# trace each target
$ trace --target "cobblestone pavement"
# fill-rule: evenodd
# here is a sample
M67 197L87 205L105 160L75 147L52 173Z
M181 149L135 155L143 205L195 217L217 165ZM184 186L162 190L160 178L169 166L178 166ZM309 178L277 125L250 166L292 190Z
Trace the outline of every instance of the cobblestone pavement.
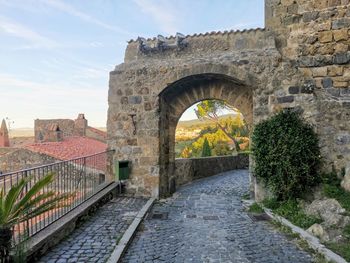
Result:
M106 262L116 245L118 240L126 230L133 220L138 212L146 202L146 199L139 198L117 197L112 200L98 209L96 213L79 227L68 237L52 249L37 262L44 263L50 263L87 262Z
M265 221L253 221L243 209L240 196L248 192L248 172L244 170L237 170L194 182L181 188L173 197L157 203L153 208L151 213L145 221L122 260L123 263L152 262L182 262L237 262L241 263L252 262L280 263L285 262L312 262L312 257L300 249Z

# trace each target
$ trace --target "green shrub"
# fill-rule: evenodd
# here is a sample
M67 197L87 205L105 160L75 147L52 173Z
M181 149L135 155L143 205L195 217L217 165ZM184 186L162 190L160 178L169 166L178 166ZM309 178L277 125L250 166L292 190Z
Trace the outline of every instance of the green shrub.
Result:
M285 110L256 125L252 137L252 150L255 162L254 172L256 177L262 180L266 185L275 195L280 200L285 200L300 197L321 181L321 177L318 172L320 161L320 151L317 136L310 125L305 123L302 119L299 114L291 110Z
M321 223L322 221L321 219L311 216L306 215L296 200L277 201L277 199L273 198L272 199L268 199L263 201L263 204L268 208L269 208L275 213L287 219L293 223L294 224L304 229L306 229L316 223Z

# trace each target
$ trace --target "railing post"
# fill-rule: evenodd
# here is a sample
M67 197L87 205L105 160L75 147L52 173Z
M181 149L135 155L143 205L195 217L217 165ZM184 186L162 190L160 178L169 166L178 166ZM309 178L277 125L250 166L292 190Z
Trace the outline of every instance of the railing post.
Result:
M86 161L87 157L84 157L83 160L83 168L84 184L84 199L86 198L87 188L87 180L86 176L87 178L86 171Z
M26 237L23 238L26 239L30 236L29 225L29 219L27 219L25 223L26 225ZM24 173L24 176L27 181L28 175L28 171L27 169ZM28 180L25 186L25 193L29 192L28 191L28 182L29 184ZM21 240L20 241L21 243Z

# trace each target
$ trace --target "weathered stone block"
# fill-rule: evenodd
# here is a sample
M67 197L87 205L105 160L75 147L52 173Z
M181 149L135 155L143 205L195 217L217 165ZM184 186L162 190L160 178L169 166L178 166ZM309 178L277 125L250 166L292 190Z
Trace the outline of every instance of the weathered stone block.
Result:
M328 91L326 92L332 96L336 97L340 97L340 89L338 88L329 88L325 91Z
M316 67L318 68L313 68L311 69L312 73L313 76L316 77L322 77L327 75L327 67Z
M334 64L346 64L350 62L350 52L345 52L341 53L338 53L335 55L333 60Z
M318 23L315 25L313 26L315 26L315 30L318 31L325 31L330 30L332 26L331 21L327 21L323 23Z
M350 18L342 18L338 19L332 22L332 29L336 29L349 28L350 26Z
M346 81L334 81L333 86L336 88L345 88L349 86L349 83Z
M345 29L335 30L334 29L333 33L335 41L347 40L349 38L348 33L348 28L343 28Z
M310 94L312 94L316 87L316 84L314 80L310 80L308 81L307 81L302 85L301 89L301 93Z
M288 6L287 7L287 13L292 14L297 14L298 12L298 4L294 3Z
M277 97L278 104L279 103L290 103L294 102L294 96L284 96L282 97Z
M303 22L307 23L308 22L314 21L318 18L319 14L319 12L317 11L310 11L312 12L307 12L303 14ZM329 30L330 28L330 23L329 25L329 29L327 26L325 30Z
M345 175L341 183L341 185L346 191L350 192L350 166L348 166L345 171Z
M329 7L333 7L336 6L341 5L341 0L328 0L328 5Z
M288 92L289 90L289 94L298 94L300 92L300 88L297 86L291 86L290 88L289 86Z
M287 26L290 25L299 23L301 16L297 15L289 15L291 16L284 17L283 20L283 24Z
M329 77L325 78L324 78L322 82L323 87L325 88L329 88L333 87L333 82L332 78L327 78Z
M137 139L135 138L131 139L127 139L127 145L133 146L137 145Z
M150 111L152 108L152 106L150 102L146 102L144 105L145 112L146 111Z
M338 44L337 42L334 48L334 52L337 53L347 52L349 50L349 46L348 44L344 44L344 42L339 42Z
M142 97L140 96L129 96L128 98L128 102L131 104L140 104L142 101Z
M319 32L319 36L318 37L320 42L323 43L327 43L332 41L333 39L333 35L332 31L321 31L323 32Z
M343 67L341 66L328 66L328 75L331 76L341 76L343 73Z

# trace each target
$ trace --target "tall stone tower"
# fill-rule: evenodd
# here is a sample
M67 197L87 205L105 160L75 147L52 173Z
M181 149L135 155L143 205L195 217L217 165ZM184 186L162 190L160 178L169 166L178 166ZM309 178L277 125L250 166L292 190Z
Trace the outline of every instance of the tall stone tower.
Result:
M0 147L9 147L10 145L9 140L9 136L7 126L5 121L3 118L0 130Z

